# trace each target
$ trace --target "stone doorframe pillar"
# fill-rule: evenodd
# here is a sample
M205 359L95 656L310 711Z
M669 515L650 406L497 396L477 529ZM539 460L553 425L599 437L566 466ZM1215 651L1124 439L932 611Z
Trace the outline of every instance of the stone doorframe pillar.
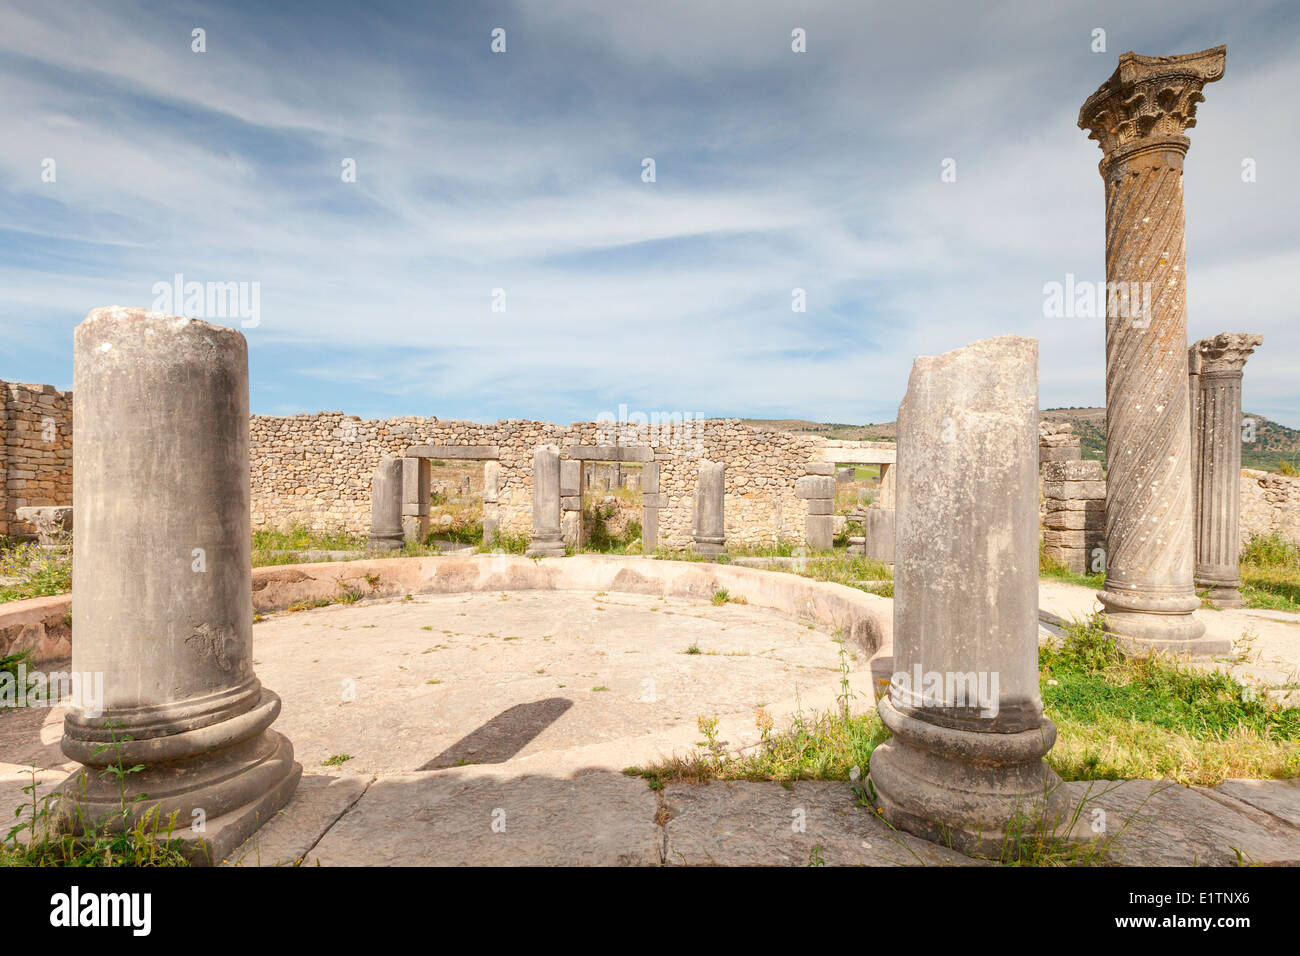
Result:
M1106 321L1107 475L1106 522L1106 584L1100 595L1110 628L1130 647L1202 654L1231 651L1230 642L1206 639L1204 624L1192 616L1201 603L1194 590L1194 534L1185 301L1183 162L1190 142L1183 132L1194 125L1203 86L1224 75L1225 47L1185 55L1159 58L1124 53L1114 74L1083 105L1077 122L1104 150L1099 169L1105 183L1107 312Z
M404 539L422 545L429 533L429 513L431 470L431 462L428 458L402 457L401 461L402 477L401 519Z
M498 446L476 445L418 445L408 447L403 456L408 459L424 459L429 470L429 480L431 484L431 466L433 460L463 460L484 461L483 521L483 544L491 544L499 530L500 450ZM428 531L428 513L429 487L427 483L423 495L426 535Z
M577 463L578 479L576 507L580 527L581 521L583 487L581 478L586 462L611 462L619 464L620 468L622 463L641 463L642 469L641 485L642 501L642 554L649 554L658 548L659 509L664 505L659 489L659 475L660 467L653 448L647 445L595 445L589 446L575 445L561 448L565 460Z

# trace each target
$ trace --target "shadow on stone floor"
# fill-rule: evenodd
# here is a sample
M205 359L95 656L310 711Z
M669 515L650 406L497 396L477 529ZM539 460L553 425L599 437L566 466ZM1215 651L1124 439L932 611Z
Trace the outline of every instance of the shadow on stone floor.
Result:
M517 755L533 740L568 711L575 703L570 699L554 697L510 707L473 731L418 768L419 771L437 770L469 764L484 764L503 763Z

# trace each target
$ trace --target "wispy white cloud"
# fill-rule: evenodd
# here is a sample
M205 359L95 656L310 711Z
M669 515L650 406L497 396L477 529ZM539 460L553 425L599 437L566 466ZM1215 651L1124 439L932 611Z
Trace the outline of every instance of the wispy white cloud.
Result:
M149 305L156 281L260 281L263 324L251 330L255 408L575 419L618 406L859 421L892 418L913 358L1007 331L1039 337L1043 404L1100 403L1104 363L1101 322L1044 319L1042 285L1070 274L1101 279L1103 201L1097 149L1074 124L1080 102L1111 72L1122 49L1174 53L1227 41L1228 77L1208 90L1187 167L1190 332L1195 336L1236 328L1266 334L1247 374L1247 405L1299 425L1296 193L1284 169L1300 134L1278 118L1279 90L1294 89L1300 65L1280 36L1296 34L1297 15L1282 3L1261 3L1226 18L1209 1L1181 4L1174 34L1166 4L991 5L789 4L491 4L460 10L220 7L94 6L0 1L0 319L7 344L0 377L70 380L71 327L99 304ZM507 27L508 54L487 51L492 26ZM1107 28L1110 51L1090 53L1090 30ZM790 53L790 29L806 29L809 53ZM208 53L190 52L192 27L207 29ZM1258 182L1241 183L1240 161L1257 159ZM957 160L957 183L939 182L943 158ZM641 159L656 158L658 182L641 182ZM58 183L40 181L44 157L57 159ZM792 288L807 290L808 312L790 311ZM342 158L357 160L358 182L341 182ZM495 288L506 289L507 312L490 309Z

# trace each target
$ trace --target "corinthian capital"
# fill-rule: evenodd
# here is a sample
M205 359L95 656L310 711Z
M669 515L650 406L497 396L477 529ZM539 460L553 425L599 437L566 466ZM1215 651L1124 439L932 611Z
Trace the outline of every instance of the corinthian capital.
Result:
M1253 351L1262 344L1262 335L1241 333L1221 333L1212 337L1200 340L1191 347L1199 357L1200 374L1207 375L1226 372L1240 372Z
M1195 114L1198 103L1204 100L1201 90L1205 84L1220 79L1225 71L1226 46L1221 45L1201 52L1165 57L1148 57L1129 52L1121 54L1116 72L1084 103L1078 118L1078 126L1089 131L1089 138L1097 140L1107 158L1119 148L1137 143L1177 137L1196 124Z

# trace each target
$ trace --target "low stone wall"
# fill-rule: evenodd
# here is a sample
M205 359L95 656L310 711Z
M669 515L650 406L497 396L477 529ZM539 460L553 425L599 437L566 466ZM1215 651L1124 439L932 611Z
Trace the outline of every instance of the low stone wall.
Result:
M337 598L348 591L366 598L391 598L414 594L478 591L549 590L602 591L705 598L724 587L732 596L835 631L867 657L892 639L892 601L838 584L814 581L794 574L727 565L606 555L583 555L535 560L518 556L478 554L259 567L252 572L253 606L258 614L282 611L299 602ZM0 655L31 649L35 664L68 658L71 652L70 595L0 604Z
M23 506L72 505L72 393L59 391L51 386L0 382L0 537L29 535L35 530L16 518L15 511Z

